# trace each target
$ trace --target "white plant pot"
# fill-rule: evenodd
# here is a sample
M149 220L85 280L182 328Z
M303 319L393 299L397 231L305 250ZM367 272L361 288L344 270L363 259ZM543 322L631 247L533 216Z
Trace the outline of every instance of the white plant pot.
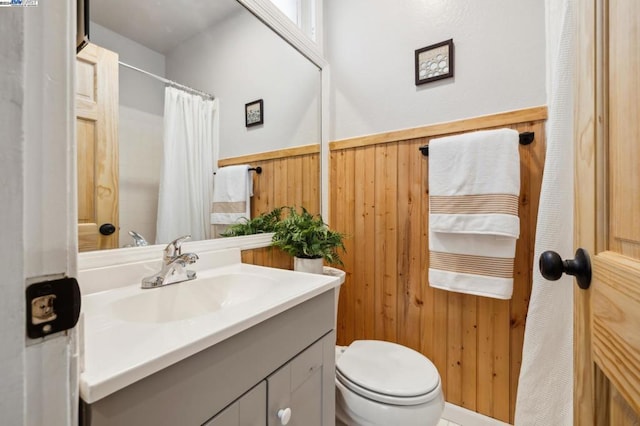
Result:
M304 258L294 257L294 271L313 273L318 274L323 274L323 258L311 259Z

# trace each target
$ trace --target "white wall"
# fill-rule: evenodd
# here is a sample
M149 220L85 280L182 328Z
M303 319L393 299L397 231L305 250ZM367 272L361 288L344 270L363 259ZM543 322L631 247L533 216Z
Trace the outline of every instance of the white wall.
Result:
M245 9L219 25L189 40L167 54L166 70L168 78L214 95L220 102L220 158L225 158L303 145L320 143L320 72L316 67ZM264 125L245 128L244 105L258 99L264 99Z
M159 182L163 145L164 83L136 71L120 65L119 70L119 147L120 153L119 170L120 246L134 243L127 231L133 230L141 234L151 243L155 240ZM97 24L91 23L91 42L118 53L120 61L160 76L165 75L165 59L163 55Z
M391 2L384 0L326 0L324 4L325 52L331 66L332 91L330 140L335 140L506 111L545 104L545 35L544 2L539 0L497 0L481 1L459 0L403 0ZM452 38L455 42L455 74L453 78L418 86L414 83L414 50Z

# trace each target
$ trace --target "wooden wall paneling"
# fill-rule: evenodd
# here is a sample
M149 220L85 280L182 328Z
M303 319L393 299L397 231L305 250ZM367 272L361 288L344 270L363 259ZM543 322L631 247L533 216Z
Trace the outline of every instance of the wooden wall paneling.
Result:
M385 319L384 296L384 260L387 256L385 241L385 214L384 207L380 208L379 206L384 206L384 195L385 165L386 146L382 145L378 145L373 148L374 152L375 169L374 182L374 235L373 244L375 248L375 255L372 260L374 272L374 322L373 337L376 339L384 340Z
M384 224L384 243L386 254L384 261L383 289L384 323L384 340L397 341L397 304L398 296L397 285L398 279L397 258L398 254L397 233L398 201L397 197L398 177L398 144L391 144L386 147L385 163L384 210L385 217Z
M251 202L252 206L252 216L271 211L274 207L289 206L303 206L313 213L320 213L320 170L318 149L311 147L294 148L247 156L223 159L218 162L219 166L225 166L239 164L250 164L254 167L261 166L262 174L253 173L254 195Z
M251 202L252 217L271 211L276 207L287 206L304 206L312 213L320 213L320 183L319 146L306 146L252 155L220 160L218 166L225 166L239 164L250 164L254 167L261 166L262 174L253 173L254 195ZM284 269L293 269L293 258L279 249L271 248L261 248L242 251L242 261L247 263Z
M493 304L490 299L480 297L478 301L478 376L476 394L477 392L477 408L480 413L493 417L493 361L494 357L493 324L495 320L495 316L492 311Z
M273 192L273 203L274 207L279 206L284 206L289 205L288 201L290 201L287 196L288 183L287 181L288 175L286 165L287 160L277 159L272 161L272 168L274 173L273 184L274 185Z
M420 350L422 331L421 314L424 297L422 283L426 282L423 278L424 263L422 261L421 233L423 224L421 207L423 196L426 196L426 180L422 180L422 172L427 161L422 155L414 155L418 148L422 143L422 139L406 144L408 159L408 172L410 176L408 190L408 213L407 224L405 228L409 256L407 286L404 304L405 308L403 322L399 327L405 331L405 344L412 349ZM410 327L409 324L417 324L417 329Z
M447 312L446 343L446 356L447 400L456 405L461 405L462 401L462 390L463 386L462 375L462 324L463 316L462 308L463 294L453 293L447 294L447 300L448 308Z
M245 250L241 251L241 259L243 263L277 268L291 270L293 269L293 261L292 257L278 249L270 247L266 247L262 248Z
M334 175L336 178L335 184L332 188L332 193L335 197L332 205L336 212L337 220L335 223L335 227L345 233L346 218L345 217L346 211L345 207L346 191L345 187L346 181L345 171L346 153L343 151L337 153L335 159L335 163ZM350 324L352 317L352 310L346 308L351 305L351 280L345 280L345 284L341 286L338 311L337 333L341 336L342 341L347 341L346 336L351 332L347 332L347 328L350 328ZM343 259L345 272L350 270L351 266L347 259ZM349 242L347 237L345 243L348 247Z
M416 289L413 284L420 282L420 266L419 239L411 237L412 229L416 229L420 215L415 212L417 206L419 209L419 169L414 168L415 158L420 159L415 154L416 150L415 143L399 143L398 150L398 170L409 170L409 176L417 176L418 179L399 179L397 186L397 204L408 208L398 208L398 243L397 269L398 285L397 294L398 342L419 351L419 333L409 329L407 325L413 323L419 323L419 310L413 309L415 305ZM413 320L409 317L418 313L418 321ZM417 171L417 175L412 172ZM416 190L416 180L418 185Z
M359 252L346 262L348 294L340 311L338 341L345 345L356 339L372 338L394 341L419 350L433 361L441 374L445 395L448 401L507 422L512 421L517 389L526 314L531 288L533 246L544 155L544 124L546 108L524 110L440 125L361 138L331 144L331 189L330 223L337 231L353 230L353 243ZM504 301L446 292L428 287L428 159L419 154L418 147L428 142L429 138L452 134L456 132L509 126L520 131L536 131L534 144L521 147L521 237L517 244L513 300ZM348 168L350 152L353 152L353 174Z
M354 275L363 278L359 280L350 280L350 284L354 287L354 298L352 307L353 311L354 329L354 336L363 336L365 333L366 316L367 314L365 310L366 288L365 270L367 269L367 256L364 252L367 236L365 229L365 222L366 208L365 201L366 175L367 169L373 165L365 163L365 148L356 148L354 151L354 182L353 193L354 204L353 208L354 222L353 232L348 238L352 242L350 250L355 250L353 261L353 267Z
M407 302L407 297L409 285L409 271L410 253L409 244L411 240L408 220L409 218L409 208L399 208L397 212L397 254L396 258L397 266L397 305L396 309L397 313L397 342L401 344L405 345L410 333L405 326L407 323L406 317L408 309ZM409 180L399 179L397 182L397 204L401 206L405 205L409 207L411 203L409 196ZM398 163L398 170L408 169L409 159L408 143L399 143L397 155Z
M494 341L493 380L493 405L492 407L493 417L507 421L513 421L509 418L510 412L510 364L511 360L510 353L510 300L492 300L492 302L496 313L493 325Z
M344 168L345 179L343 191L344 198L341 202L344 208L343 212L344 220L343 230L346 236L345 243L346 252L342 257L345 264L351 265L350 270L354 270L355 261L359 256L357 247L354 243L355 225L355 219L354 215L355 209L355 184L356 167L360 167L355 162L355 150L345 151ZM354 288L351 286L346 288L347 302L345 311L347 320L344 338L348 341L354 341L355 325L355 309L356 301ZM351 279L349 283L354 283Z
M475 411L477 404L477 378L479 366L477 362L478 334L478 311L477 307L478 303L478 298L474 296L463 294L462 309L462 370L461 397L460 406Z
M363 277L358 277L357 281L362 281L364 293L362 299L364 304L363 309L365 315L363 323L364 330L362 335L356 335L356 338L369 339L375 338L375 330L376 318L379 314L376 310L376 289L375 284L376 271L374 267L374 263L377 259L377 248L375 244L376 232L376 197L375 188L376 164L375 149L369 148L362 148L365 150L364 155L365 161L364 216L364 235L356 235L356 238L360 238L363 240L358 245L364 255L365 268Z
M421 219L420 232L419 236L420 240L420 248L422 271L420 285L423 291L422 308L420 318L420 352L425 355L433 361L434 357L435 299L435 290L428 286L429 249L428 245L429 221L428 190L428 181L429 165L428 158L420 155L423 161L423 167L420 172L420 177L422 192L420 208ZM423 146L428 140L425 138L421 140Z

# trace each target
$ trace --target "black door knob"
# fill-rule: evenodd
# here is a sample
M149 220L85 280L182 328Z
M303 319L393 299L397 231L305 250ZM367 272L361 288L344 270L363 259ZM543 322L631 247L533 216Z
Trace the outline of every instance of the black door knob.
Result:
M110 223L106 223L102 225L101 225L99 229L100 234L107 236L111 235L112 234L116 231L116 227L112 224Z
M586 250L579 248L575 254L575 258L563 261L559 254L553 251L546 251L541 254L539 260L539 266L541 274L545 279L553 281L557 280L565 273L576 277L578 285L581 289L588 289L590 285L592 273L590 259Z

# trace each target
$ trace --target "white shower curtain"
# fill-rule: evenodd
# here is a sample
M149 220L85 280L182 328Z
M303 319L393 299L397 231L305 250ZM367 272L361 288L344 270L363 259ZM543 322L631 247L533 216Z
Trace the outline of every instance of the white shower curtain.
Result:
M156 243L166 243L180 236L190 234L194 240L209 239L209 228L210 204L215 160L214 155L217 151L217 104L217 100L206 100L200 96L190 94L170 86L165 88L164 131L164 150L160 180L157 221Z
M573 279L565 276L559 281L546 281L540 274L537 263L541 252L552 249L565 258L573 258L573 113L574 35L575 31L574 0L546 0L547 65L547 94L549 113L546 131L547 148L536 234L533 267L534 274L532 291L526 323L522 363L518 388L515 415L515 426L542 425L573 426L573 356Z

